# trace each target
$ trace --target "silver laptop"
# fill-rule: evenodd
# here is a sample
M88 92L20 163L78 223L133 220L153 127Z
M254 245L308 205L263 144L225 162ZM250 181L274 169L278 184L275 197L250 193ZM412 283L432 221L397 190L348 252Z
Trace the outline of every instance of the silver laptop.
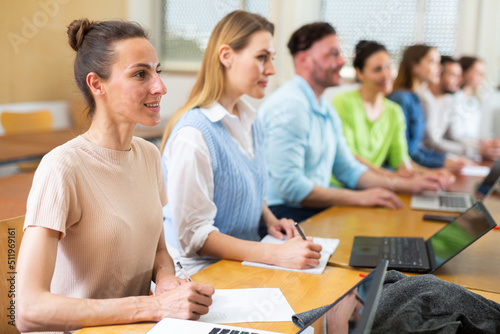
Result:
M168 318L164 318L153 327L147 334L163 334L178 333L201 334L274 334L283 334L281 333L273 332L255 329L232 326L209 323L197 321Z
M433 192L425 192L419 195L412 196L411 203L410 205L412 209L423 210L446 211L451 212L463 212L473 205L477 200L481 200L488 196L495 184L500 181L500 159L498 159L492 166L488 175L484 179L478 187L475 194L464 193L446 192L437 193Z

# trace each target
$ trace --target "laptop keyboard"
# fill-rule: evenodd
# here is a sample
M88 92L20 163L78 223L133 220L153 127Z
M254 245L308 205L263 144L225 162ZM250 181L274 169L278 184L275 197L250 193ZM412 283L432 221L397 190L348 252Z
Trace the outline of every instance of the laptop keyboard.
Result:
M441 208L442 207L462 208L466 207L466 202L464 198L456 196L439 196L439 200Z
M383 258L389 260L389 266L393 265L404 266L423 266L423 261L421 256L422 252L420 250L420 244L418 243L418 239L406 238L383 238L382 244L383 246L382 254Z
M246 331L242 331L229 329L213 328L209 333L210 334L257 334L255 333Z

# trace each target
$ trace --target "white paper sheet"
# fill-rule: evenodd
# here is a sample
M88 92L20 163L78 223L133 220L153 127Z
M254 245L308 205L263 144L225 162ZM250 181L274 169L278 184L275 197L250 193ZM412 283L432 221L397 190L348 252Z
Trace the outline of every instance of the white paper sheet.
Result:
M256 288L254 289L216 289L212 298L213 303L209 308L209 313L200 317L199 321L211 323L229 323L252 322L274 322L291 321L291 317L295 313L284 296L279 288Z
M260 330L244 328L239 327L222 325L205 323L197 321L187 320L174 319L170 318L164 318L159 322L150 330L146 334L177 334L181 333L198 334L204 334L209 333L214 327L222 329L226 329L237 330L244 332L248 332L260 334L281 334L283 333L272 332Z
M490 170L490 168L485 166L479 166L471 165L463 168L460 172L463 175L483 177L489 174Z
M254 262L247 261L243 261L242 265L274 269L289 271L293 271L297 272L315 274L322 274L327 264L329 258L335 251L339 243L339 239L313 237L313 242L321 245L322 247L320 263L317 267L308 269L294 269L281 267L273 265ZM284 240L280 240L270 235L267 235L260 241L264 243L281 244L285 242Z

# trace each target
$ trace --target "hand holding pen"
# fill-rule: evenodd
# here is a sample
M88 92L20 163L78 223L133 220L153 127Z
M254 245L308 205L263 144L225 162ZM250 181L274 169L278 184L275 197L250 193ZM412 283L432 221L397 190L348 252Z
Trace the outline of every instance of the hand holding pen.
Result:
M193 281L187 273L181 264L180 261L177 261L176 264L181 272L184 276L187 281L189 282L193 282Z
M307 241L307 239L298 222L294 222L294 225L298 232L302 238L302 239Z
M295 222L295 235L299 233L300 237L297 236L290 238L284 243L277 245L268 245L273 248L273 260L269 263L283 267L297 269L304 269L313 268L319 265L319 259L322 257L320 253L322 249L321 245L313 243L312 240L308 239L298 225Z

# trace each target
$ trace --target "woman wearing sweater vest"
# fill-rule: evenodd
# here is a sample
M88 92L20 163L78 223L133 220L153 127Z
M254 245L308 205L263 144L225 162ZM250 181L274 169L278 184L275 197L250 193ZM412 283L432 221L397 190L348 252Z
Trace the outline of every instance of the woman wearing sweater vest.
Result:
M165 317L196 319L207 313L214 290L211 286L187 282L176 277L172 260L166 249L162 225L162 206L167 202L158 149L144 140L133 136L136 123L153 127L160 123L159 102L166 89L159 76L160 66L154 49L147 39L144 30L137 24L119 21L91 22L85 19L73 21L68 28L69 45L77 52L74 67L76 81L86 100L92 121L89 131L46 154L37 170L28 200L24 234L18 261L16 325L21 332L46 331L66 332L87 326L130 323L145 321L158 321ZM155 296L149 296L151 280L156 282Z
M267 171L265 161L262 127L256 118L256 110L239 98L244 94L257 98L263 98L269 77L275 73L272 58L275 52L273 41L274 25L261 16L242 11L235 11L225 16L215 27L208 44L197 80L187 102L173 117L165 131L162 146L162 163L169 202L164 208L164 225L166 238L170 253L181 260L188 273L194 273L213 263L218 259L246 260L293 268L311 268L319 264L321 246L301 239L296 233L291 220L285 219L278 220L267 207L264 196L266 188ZM268 233L280 239L286 236L289 240L281 245L264 244L259 242L259 225L261 221L267 228Z

